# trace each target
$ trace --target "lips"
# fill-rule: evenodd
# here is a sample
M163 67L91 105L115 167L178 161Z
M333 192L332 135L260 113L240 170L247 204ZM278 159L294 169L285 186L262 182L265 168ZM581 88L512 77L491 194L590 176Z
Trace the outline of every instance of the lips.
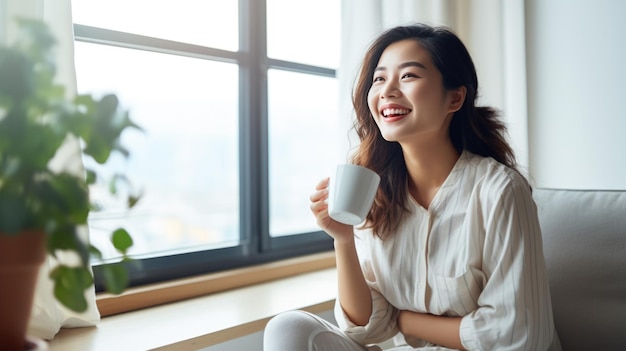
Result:
M403 116L411 112L411 110L410 109L400 108L386 108L381 111L383 117L387 118L392 117L396 117Z
M411 112L412 110L396 104L388 104L381 106L380 112L383 121L388 123L397 121L403 118Z

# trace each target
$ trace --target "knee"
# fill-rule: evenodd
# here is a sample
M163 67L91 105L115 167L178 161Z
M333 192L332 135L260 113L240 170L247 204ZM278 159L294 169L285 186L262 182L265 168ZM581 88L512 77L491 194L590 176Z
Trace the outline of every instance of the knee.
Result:
M265 335L273 335L277 334L284 335L285 331L291 334L295 332L310 332L311 329L315 328L318 323L313 316L312 316L307 312L296 310L290 311L279 314L272 318L267 324L265 328Z
M308 350L310 338L322 324L312 315L307 312L295 310L282 313L272 318L267 324L264 331L264 350Z

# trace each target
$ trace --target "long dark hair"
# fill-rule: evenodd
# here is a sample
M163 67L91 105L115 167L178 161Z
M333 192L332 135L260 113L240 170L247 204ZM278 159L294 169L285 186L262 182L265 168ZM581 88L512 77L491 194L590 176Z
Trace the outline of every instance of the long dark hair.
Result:
M390 44L406 39L413 39L420 43L430 54L433 62L442 75L444 89L452 90L464 86L466 90L465 100L461 108L454 114L449 127L449 135L454 146L459 152L466 150L478 155L490 157L516 170L516 160L512 149L505 139L506 127L498 118L498 112L493 108L476 106L478 83L475 67L469 52L459 38L451 31L444 27L433 27L422 24L395 27L384 32L372 43L365 56L357 80L352 100L356 115L354 127L361 142L352 158L353 163L372 169L381 176L380 186L365 225L373 230L376 235L384 237L396 230L407 210L407 171L400 143L386 141L382 136L371 114L368 104L368 93L372 85L374 71L383 52Z

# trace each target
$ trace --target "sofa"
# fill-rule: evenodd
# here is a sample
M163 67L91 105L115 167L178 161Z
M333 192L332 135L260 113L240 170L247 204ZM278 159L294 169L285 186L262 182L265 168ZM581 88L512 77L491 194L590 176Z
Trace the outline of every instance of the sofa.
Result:
M555 324L564 351L593 350L611 351L626 350L626 191L566 190L535 188L533 192L538 211L543 236L544 252L549 278Z

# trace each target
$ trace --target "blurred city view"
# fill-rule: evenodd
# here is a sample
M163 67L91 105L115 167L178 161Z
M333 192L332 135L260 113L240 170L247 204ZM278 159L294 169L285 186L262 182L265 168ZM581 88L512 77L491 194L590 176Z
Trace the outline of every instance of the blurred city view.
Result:
M129 160L114 154L105 171L126 173L133 186L143 191L143 197L134 209L127 211L119 199L110 198L103 189L107 184L103 183L91 189L94 198L103 208L90 214L90 238L95 245L103 250L105 259L117 257L109 241L110 231L122 226L132 233L135 243L130 253L136 256L148 256L237 245L240 239L239 109L239 67L234 64L77 41L74 45L78 90L97 94L116 93L132 118L144 131L128 131L123 136L123 145L131 152ZM317 182L331 172L341 150L330 136L337 124L338 87L336 79L271 69L268 73L268 125L270 234L274 236L299 234L318 230L309 209L309 196ZM282 27L290 24L268 22L268 34L276 33L273 40L268 39L268 54L283 59L335 68L338 64L339 32L320 34L318 25L315 33L298 33L299 37L305 36L326 38L320 44L302 43L306 50L294 49L293 31L285 31ZM236 6L227 8L219 19L224 22L223 27L234 29L229 42L213 42L196 34L187 38L184 31L178 34L168 26L168 32L152 33L149 26L136 34L146 35L167 35L169 40L189 38L191 42L236 51ZM121 23L101 23L102 15L84 14L98 8L78 5L73 11L83 11L83 16L74 16L77 22L119 30L138 31ZM270 0L268 4L268 21L279 6L294 6L284 1ZM216 6L214 1L185 1L201 7ZM327 37L337 41L336 50L331 50ZM96 167L90 160L85 160L87 167ZM150 8L160 8L150 1ZM329 6L323 1L318 7Z

